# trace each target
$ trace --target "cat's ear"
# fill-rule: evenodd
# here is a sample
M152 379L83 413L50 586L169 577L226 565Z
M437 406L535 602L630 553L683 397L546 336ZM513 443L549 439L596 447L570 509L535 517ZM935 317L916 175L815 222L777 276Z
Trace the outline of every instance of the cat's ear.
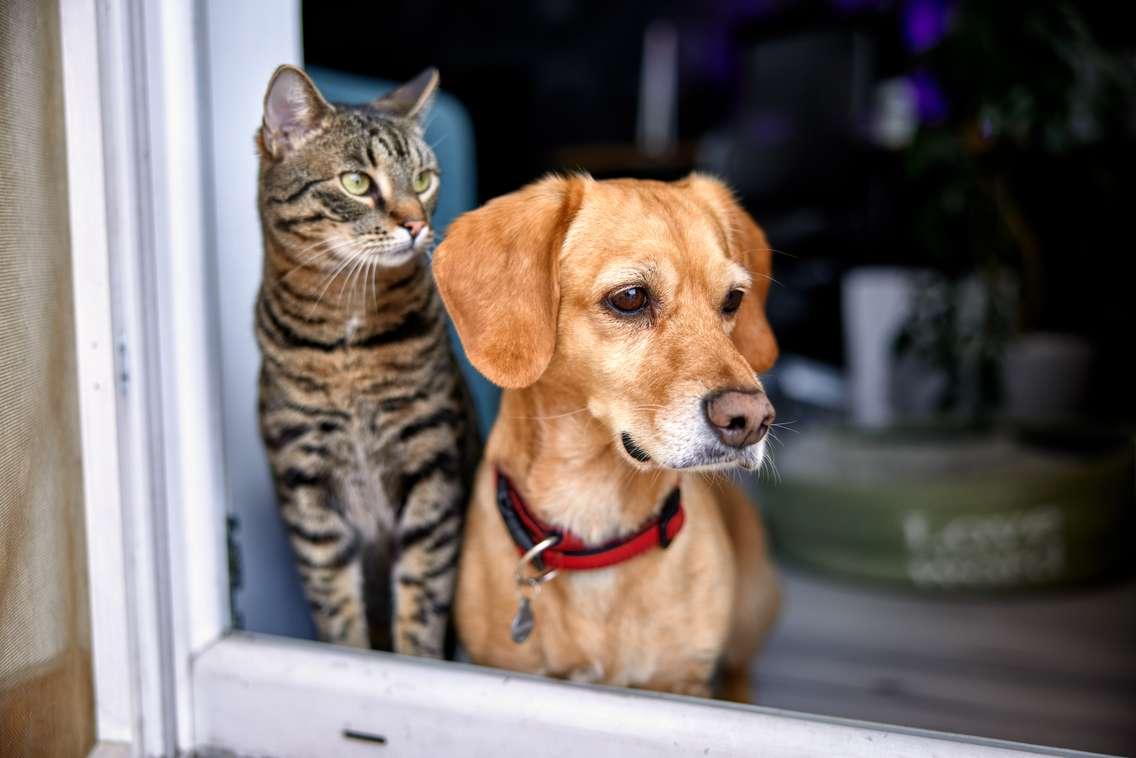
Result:
M291 65L282 65L276 69L269 83L264 100L264 109L261 133L261 141L268 155L278 158L285 152L296 147L317 131L324 127L335 109L325 100L309 77L300 69Z
M478 209L461 216L452 223L434 257L432 267L437 286L471 363L492 382L507 389L529 386L543 374L555 351L559 300L559 257L563 240L581 202L586 179L550 177L510 194L495 199Z
M429 67L403 85L373 101L372 106L382 111L406 118L414 119L421 124L428 112L440 81L438 69Z

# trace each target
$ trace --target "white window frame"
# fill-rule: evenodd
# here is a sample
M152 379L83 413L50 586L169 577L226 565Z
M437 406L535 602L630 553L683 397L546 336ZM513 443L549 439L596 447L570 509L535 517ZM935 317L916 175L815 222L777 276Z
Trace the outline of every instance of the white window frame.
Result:
M220 423L217 306L211 260L214 196L205 81L210 63L203 13L225 13L226 3L201 0L60 0L70 207L97 726L99 755L172 755L205 749L272 755L374 755L380 736L393 755L456 755L637 755L682 754L800 756L993 756L1068 753L1029 746L627 690L579 685L473 666L422 660L229 631L224 478Z

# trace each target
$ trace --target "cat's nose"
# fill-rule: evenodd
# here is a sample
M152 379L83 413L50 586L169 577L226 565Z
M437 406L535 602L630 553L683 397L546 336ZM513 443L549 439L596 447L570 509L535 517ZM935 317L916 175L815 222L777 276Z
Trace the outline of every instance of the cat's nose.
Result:
M417 237L420 232L426 227L426 222L422 220L404 221L402 225L405 229L407 229L413 239Z

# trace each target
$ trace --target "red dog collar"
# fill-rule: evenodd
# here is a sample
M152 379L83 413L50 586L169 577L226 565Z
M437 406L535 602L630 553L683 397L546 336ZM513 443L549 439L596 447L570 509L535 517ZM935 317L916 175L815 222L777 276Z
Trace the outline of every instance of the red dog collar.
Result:
M522 555L541 541L551 537L557 540L553 546L544 550L533 562L537 569L589 570L607 567L628 560L657 546L665 549L682 528L685 518L678 486L668 495L658 516L636 533L624 539L589 548L583 540L571 533L545 524L528 511L523 500L505 474L497 468L496 477L498 507L510 535Z

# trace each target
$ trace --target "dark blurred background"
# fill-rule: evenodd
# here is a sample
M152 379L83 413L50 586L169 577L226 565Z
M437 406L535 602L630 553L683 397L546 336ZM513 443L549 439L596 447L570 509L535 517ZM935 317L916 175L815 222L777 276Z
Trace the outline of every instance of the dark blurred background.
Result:
M1136 389L1133 220L1136 196L1136 32L1126 3L894 0L641 2L556 0L476 2L304 3L304 55L308 65L391 83L434 64L472 125L471 155L449 160L475 167L477 204L556 170L671 180L698 169L725 178L765 230L776 251L768 309L783 355L765 383L778 409L775 466L755 488L784 571L788 603L778 631L756 668L759 701L774 706L1069 747L1126 752L1136 749L1136 585L1132 578Z
M716 172L735 186L782 255L774 262L781 287L769 302L774 326L791 351L835 365L843 364L839 281L849 268L871 264L929 267L956 276L997 266L1010 270L1019 291L1013 329L1081 334L1095 349L1090 410L1109 420L1136 418L1129 295L1135 270L1129 227L1136 177L1135 35L1124 3L951 2L947 0L788 2L773 0L644 3L619 1L453 2L420 0L404 3L342 2L333 14L306 2L302 19L307 63L388 79L406 79L430 64L441 68L443 87L465 105L474 123L479 201L510 191L548 171L584 169L596 176L677 178L694 169Z

